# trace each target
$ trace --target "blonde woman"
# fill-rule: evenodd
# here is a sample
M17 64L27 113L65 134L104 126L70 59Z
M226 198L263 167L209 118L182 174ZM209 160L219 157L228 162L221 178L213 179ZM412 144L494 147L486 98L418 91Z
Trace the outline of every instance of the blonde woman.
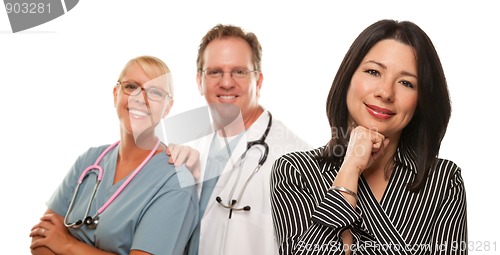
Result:
M48 208L38 224L33 227L30 235L32 239L31 250L32 254L128 254L132 255L153 254L182 254L198 220L198 201L193 179L189 170L181 167L179 171L169 162L170 158L164 151L168 148L154 135L154 129L161 119L167 115L173 103L173 93L169 68L162 60L151 56L142 56L130 60L125 66L113 90L115 106L120 126L120 141L111 145L105 145L88 149L76 161L60 185L47 203ZM96 181L101 178L100 184L96 186Z

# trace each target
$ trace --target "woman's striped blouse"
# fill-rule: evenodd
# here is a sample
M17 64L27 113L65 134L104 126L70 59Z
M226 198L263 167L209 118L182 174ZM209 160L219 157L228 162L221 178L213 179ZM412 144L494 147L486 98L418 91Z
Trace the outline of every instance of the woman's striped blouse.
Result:
M309 151L288 153L275 161L272 171L271 184L273 218L280 254L342 254L345 249L339 234L346 228L350 228L354 238L351 248L354 254L467 254L467 235L466 198L464 186L459 167L451 161L439 159L429 175L425 185L419 192L411 192L406 187L416 176L416 166L411 157L398 151L394 159L395 165L387 187L380 203L374 197L365 179L361 176L358 183L358 200L356 208L352 207L337 190L329 190L341 166L316 159L322 148Z

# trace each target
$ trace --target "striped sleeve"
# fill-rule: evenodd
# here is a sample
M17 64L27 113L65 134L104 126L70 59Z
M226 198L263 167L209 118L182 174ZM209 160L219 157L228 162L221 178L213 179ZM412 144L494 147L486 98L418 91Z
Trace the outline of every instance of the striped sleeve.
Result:
M442 185L447 188L444 192L445 196L437 216L434 231L432 235L434 239L431 243L436 254L468 254L467 239L467 228L466 205L466 197L464 184L461 175L461 169L452 162L446 160L438 161L438 171L443 171L445 168L450 175L447 181L446 185Z
M279 254L342 254L342 242L340 238L340 232L360 218L359 213L355 211L349 203L337 191L327 191L331 184L331 180L323 180L318 169L318 165L303 154L294 153L283 156L275 161L272 169L271 184L271 196L273 220L279 246Z

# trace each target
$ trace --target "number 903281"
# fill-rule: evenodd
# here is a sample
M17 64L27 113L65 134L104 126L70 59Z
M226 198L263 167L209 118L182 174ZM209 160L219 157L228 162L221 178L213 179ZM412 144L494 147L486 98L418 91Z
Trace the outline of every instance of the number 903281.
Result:
M36 14L49 13L51 12L51 8L50 3L28 3L24 2L26 3L6 3L5 6L6 10L8 14L12 13L19 14Z

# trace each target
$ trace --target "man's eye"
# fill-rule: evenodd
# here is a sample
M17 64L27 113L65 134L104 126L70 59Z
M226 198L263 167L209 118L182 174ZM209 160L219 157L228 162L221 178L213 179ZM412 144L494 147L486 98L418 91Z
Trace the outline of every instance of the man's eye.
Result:
M220 70L208 70L207 73L209 75L219 75L223 72Z
M234 74L238 75L242 76L247 74L247 71L243 69L236 69L238 70L234 70L233 73L236 73Z

